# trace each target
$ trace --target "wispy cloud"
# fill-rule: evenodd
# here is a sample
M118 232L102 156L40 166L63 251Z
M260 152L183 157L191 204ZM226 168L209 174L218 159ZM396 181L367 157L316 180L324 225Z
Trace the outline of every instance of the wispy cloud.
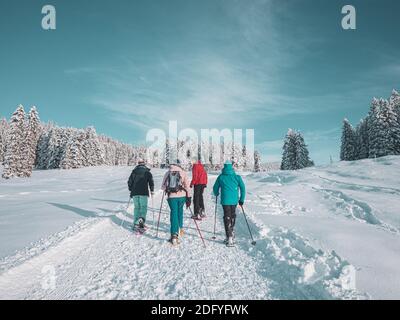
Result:
M307 38L294 42L281 40L279 28L275 25L277 9L270 0L240 1L223 1L223 10L237 28L214 35L210 34L197 48L188 47L186 52L162 51L147 58L141 57L125 57L115 67L95 68L86 67L67 70L66 73L72 76L84 75L89 76L97 83L98 90L89 98L92 103L110 112L112 118L124 124L132 124L144 129L162 125L169 120L177 120L183 126L196 128L203 127L251 127L261 119L270 120L288 115L321 112L319 101L326 100L326 96L299 97L287 92L280 80L282 73L281 68L294 63L309 51ZM229 44L209 46L209 38L214 38L222 41L229 37ZM286 19L291 18L286 13Z
M263 130L266 122L274 123L274 130L283 130L269 137L284 136L287 128L286 124L275 125L289 119L291 124L299 114L303 120L307 115L316 119L318 115L343 113L343 117L349 113L349 109L363 104L372 97L371 83L376 83L375 75L388 74L388 70L371 69L349 75L342 65L341 74L347 79L333 79L336 75L335 64L325 65L320 60L313 66L307 65L304 60L311 61L320 54L327 54L322 45L326 40L321 33L313 32L305 25L298 25L298 15L287 8L291 2L280 2L269 0L221 0L221 13L225 28L215 21L209 25L196 25L195 19L187 26L190 32L156 41L155 50L132 46L131 53L128 49L124 56L113 59L113 64L79 67L64 71L68 76L75 77L85 76L91 79L96 86L87 98L91 104L98 107L117 123L137 131L144 139L146 131L152 128L166 128L169 120L177 120L180 127L201 128L257 128L257 135L266 136ZM336 144L340 122L336 129L313 131L309 130L320 127L310 121L304 133L307 143L321 146L321 142L330 143L330 147ZM260 142L258 147L274 157L280 156L283 139ZM398 72L398 65L391 65L390 72ZM285 25L296 26L288 32L284 30ZM384 86L380 83L376 85L376 93Z
M249 127L261 118L270 120L280 117L295 114L303 114L321 112L321 104L324 103L324 110L335 107L343 99L338 95L327 95L303 97L294 96L287 92L281 92L275 87L279 77L267 71L262 75L257 74L256 67L237 62L237 64L223 57L209 54L186 61L172 61L168 65L164 60L158 61L152 61L152 65L143 65L132 60L124 70L113 69L111 70L82 68L83 73L91 75L98 84L98 91L89 99L93 104L112 112L116 120L121 120L125 123L137 124L144 128L156 127L169 120L177 120L185 126L197 128L202 127L229 127L234 126ZM76 75L79 71L74 71L70 74ZM331 107L325 102L331 100Z

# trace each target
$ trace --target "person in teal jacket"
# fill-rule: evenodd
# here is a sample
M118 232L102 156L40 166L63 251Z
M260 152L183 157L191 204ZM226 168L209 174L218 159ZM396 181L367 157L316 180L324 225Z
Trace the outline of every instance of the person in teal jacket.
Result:
M227 161L224 166L222 172L218 177L213 187L213 192L216 197L221 194L221 204L223 208L224 216L224 223L226 235L226 239L225 242L227 246L234 246L234 229L236 218L236 211L237 205L243 206L244 204L246 192L244 183L241 176L237 175L233 167L233 162Z

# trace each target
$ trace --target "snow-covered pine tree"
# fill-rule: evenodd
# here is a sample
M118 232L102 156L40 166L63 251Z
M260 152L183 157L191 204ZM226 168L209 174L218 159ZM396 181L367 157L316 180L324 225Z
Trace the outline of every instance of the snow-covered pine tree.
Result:
M243 164L244 170L253 171L255 167L255 159L254 157L256 153L256 150L250 150L252 149L247 147L249 146L244 145L243 148ZM258 156L260 156L259 154L258 152Z
M283 149L283 153L281 165L281 170L297 170L312 166L315 164L310 160L309 156L309 152L306 144L305 143L303 135L299 132L289 129L289 130L285 138Z
M375 158L390 155L395 155L400 154L398 143L400 139L400 129L397 114L391 104L387 100L381 99L379 101L379 106L371 109L372 112L369 117L370 121L369 131L370 151L369 158Z
M60 165L61 169L75 169L83 167L86 162L85 152L83 147L86 137L86 132L83 130L74 130L69 139L64 150L63 158Z
M104 151L98 138L96 131L94 127L89 127L85 129L86 136L83 144L83 148L86 160L86 166L98 166L104 164ZM126 164L128 161L126 159Z
M218 144L213 142L214 141L209 141L209 158L210 166L211 170L218 170L220 169L223 162L224 157L223 150L224 149L222 144Z
M136 150L138 158L138 159L142 159L146 161L147 161L147 148L143 146L139 146L138 148L137 146L137 152Z
M257 151L255 151L254 154L254 172L260 172L261 170L261 157L259 152Z
M341 143L341 147L340 156L341 161L351 161L356 160L356 134L354 129L347 119L344 119L343 124Z
M60 129L59 127L52 127L49 132L48 135L48 144L46 152L47 154L47 162L44 167L44 169L53 169L57 168L60 161L61 161L61 157L59 157L59 146L61 142L61 138Z
M294 164L297 161L296 156L297 158L296 151L296 134L294 130L290 129L289 129L284 141L283 150L282 160L281 165L281 170L293 170Z
M191 162L192 158L197 157L198 153L198 148L197 141L193 141L188 137L187 136L186 140L179 140L178 143L178 158L180 162L180 164L185 170L189 170L191 167Z
M166 139L165 150L165 161L164 159L165 163L164 163L167 167L170 163L170 144L169 139Z
M110 142L107 145L109 157L109 165L113 166L117 165L117 157L116 159L117 151L117 147L115 142L110 139L109 138Z
M36 167L37 169L41 169L43 170L47 168L47 165L49 161L49 154L48 150L49 146L50 131L54 126L54 124L50 123L45 123L47 124L42 124L41 133L39 138L38 143L36 154Z
M116 145L115 141L108 137L103 135L102 135L100 136L99 137L99 141L103 150L104 150L104 160L106 165L112 166L116 165Z
M148 159L148 163L150 163L151 164L153 168L160 168L161 166L161 159L162 159L160 155L159 150L155 149L151 152L151 159Z
M65 153L65 148L71 136L74 132L74 128L64 128L55 126L57 127L52 128L49 134L49 145L47 151L49 153L48 158L48 163L46 169L59 169L62 160Z
M389 102L392 106L396 112L397 113L399 114L400 110L400 95L394 88L391 95Z
M210 159L210 141L205 139L201 141L200 159L202 160L202 161L206 169L210 169L211 168Z
M28 116L26 132L25 145L25 159L26 163L24 165L24 174L26 177L30 177L33 169L36 162L36 156L37 152L38 142L41 132L41 126L39 116L35 106L33 106L30 111Z
M118 142L116 144L116 164L117 166L121 166L124 165L124 152L122 143Z
M25 112L23 106L19 105L16 110L13 114L10 120L9 128L7 136L4 157L4 170L2 176L3 178L8 179L16 176L21 177L23 176L24 166L23 160L24 158L24 148L25 142L24 140L26 135L25 130Z
M232 146L232 160L236 169L239 170L243 170L245 166L245 162L243 154L243 145L233 143Z
M310 159L309 154L308 148L306 144L303 136L300 132L296 132L296 146L297 162L295 165L295 169L302 169L307 167L314 166L314 162Z
M8 124L7 120L4 118L0 120L0 165L3 163L4 159L4 155L6 144L7 134L9 125Z
M242 160L243 170L248 170L250 166L253 170L254 168L254 163L250 163L247 152L247 146L244 144L242 147Z
M400 94L394 89L393 88L392 94L389 101L391 105L397 116L398 126L399 128L400 126ZM396 149L399 150L400 150L400 141L397 141L396 145Z
M366 118L361 120L357 127L355 132L356 136L356 160L361 159L365 159L369 157L369 145L368 124L368 117Z
M136 148L129 148L128 151L129 155L128 162L128 166L135 166L137 164L138 160L137 152Z

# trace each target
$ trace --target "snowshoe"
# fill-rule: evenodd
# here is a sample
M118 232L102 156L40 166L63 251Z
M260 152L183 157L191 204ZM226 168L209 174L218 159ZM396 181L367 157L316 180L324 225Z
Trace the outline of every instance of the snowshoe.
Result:
M191 217L194 221L195 220L201 221L202 220L200 216L201 215L194 215Z
M232 232L232 236L231 238L233 242L233 244L236 244L235 235L235 234L236 233ZM224 239L223 242L226 246L227 243L228 245L229 239L228 237Z
M135 225L134 225L132 229L137 235L141 235L145 233L146 231L146 226L145 228L144 224L142 228L139 224Z
M172 246L177 246L181 243L179 243L179 239L177 235L172 235L170 240L168 241L170 242Z

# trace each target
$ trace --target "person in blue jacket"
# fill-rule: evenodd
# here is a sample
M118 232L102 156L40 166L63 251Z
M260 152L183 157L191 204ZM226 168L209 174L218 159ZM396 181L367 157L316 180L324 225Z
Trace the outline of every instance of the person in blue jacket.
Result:
M237 205L243 206L244 204L246 192L244 183L241 176L237 175L234 169L231 161L227 161L224 165L222 172L218 177L213 187L213 192L216 197L221 194L221 204L223 208L224 216L224 223L226 235L225 244L230 247L234 245L234 229L236 218L236 211Z

